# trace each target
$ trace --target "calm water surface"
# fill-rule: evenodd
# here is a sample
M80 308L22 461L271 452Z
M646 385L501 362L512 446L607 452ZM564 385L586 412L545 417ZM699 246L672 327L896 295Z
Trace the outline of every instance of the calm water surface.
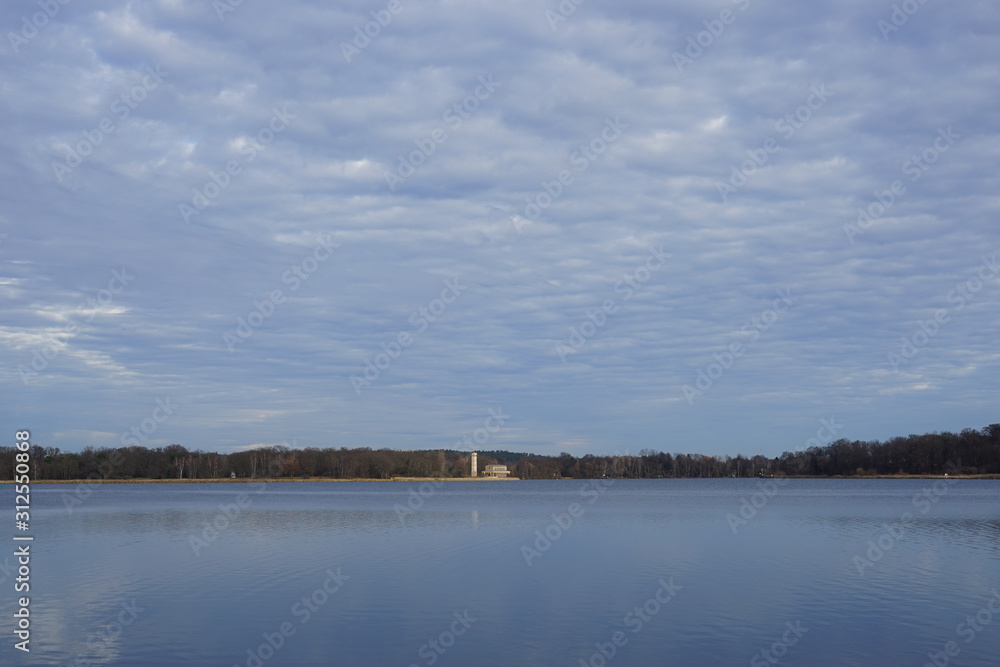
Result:
M1000 483L982 481L886 480L795 480L761 489L757 480L563 480L555 481L414 483L325 483L104 485L68 510L65 503L74 486L33 486L32 637L30 656L13 648L13 547L0 556L4 636L0 664L47 665L442 665L924 665L950 641L958 655L936 657L953 665L999 665L1000 652ZM13 526L13 487L0 489L8 526Z

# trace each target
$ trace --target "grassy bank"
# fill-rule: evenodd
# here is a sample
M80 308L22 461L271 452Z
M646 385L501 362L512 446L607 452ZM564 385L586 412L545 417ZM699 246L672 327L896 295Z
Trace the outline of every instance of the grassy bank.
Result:
M321 477L295 478L262 478L216 478L176 479L172 478L154 479L119 479L33 480L31 484L145 484L168 483L257 483L337 482L438 482L501 481L520 481L517 477L499 478L466 478L396 477L387 479L365 478L325 478ZM788 476L784 479L855 479L859 480L888 479L965 479L1000 480L1000 475L989 474L985 475L887 475L837 477ZM662 481L677 479L732 479L730 478L658 478ZM749 478L731 478L734 479L775 479L773 478ZM571 480L575 478L563 477L562 481ZM8 480L3 484L13 484L13 480ZM583 481L590 478L576 478Z

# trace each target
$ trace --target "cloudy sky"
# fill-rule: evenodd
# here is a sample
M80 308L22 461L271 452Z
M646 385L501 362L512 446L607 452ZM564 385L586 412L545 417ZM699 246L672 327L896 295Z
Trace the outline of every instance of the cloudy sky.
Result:
M0 420L9 432L29 427L38 443L71 451L129 441L225 452L261 444L437 449L478 434L477 448L581 455L623 450L777 455L829 436L865 439L984 426L999 421L1000 241L1000 7L991 0L948 3L717 1L417 0L321 2L46 0L4 4L1 54L0 361L4 383Z

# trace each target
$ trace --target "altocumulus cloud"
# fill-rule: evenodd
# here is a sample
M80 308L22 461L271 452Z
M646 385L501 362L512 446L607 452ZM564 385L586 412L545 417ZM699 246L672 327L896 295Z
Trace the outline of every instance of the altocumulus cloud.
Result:
M0 277L5 316L0 324L0 357L7 389L0 416L32 429L37 442L66 449L112 445L166 395L178 409L145 443L220 450L295 439L302 446L442 447L475 426L497 404L512 416L490 447L544 453L608 453L617 449L776 454L799 445L822 415L837 414L849 439L988 425L996 418L1000 281L983 280L958 309L948 298L997 253L995 66L1000 59L1000 8L993 3L923 4L898 16L890 3L823 0L798 7L762 2L617 3L372 1L349 4L100 0L27 4L4 19L2 82ZM350 380L458 275L465 289L360 393ZM646 261L650 248L668 248L671 256L628 302L605 314L578 354L552 353ZM682 388L732 348L742 352L693 403ZM311 256L319 239L337 251L292 289L281 277ZM794 294L794 305L764 331L743 326L770 307L778 289ZM573 157L607 131L610 118L623 127L582 170ZM894 369L887 361L930 322L935 332ZM132 279L112 300L98 298L123 265ZM843 230L888 193L861 233L847 239ZM942 127L962 138L925 160ZM32 376L19 375L42 350L56 350ZM449 123L447 113L473 96L475 108ZM915 156L921 159L919 179L908 178ZM266 312L243 326L260 303Z

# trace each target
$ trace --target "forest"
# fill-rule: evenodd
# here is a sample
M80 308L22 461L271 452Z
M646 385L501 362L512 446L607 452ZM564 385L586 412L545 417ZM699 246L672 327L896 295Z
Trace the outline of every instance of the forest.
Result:
M959 474L970 475L1000 475L1000 424L992 424L982 429L895 437L885 441L840 440L771 458L758 455L717 456L671 453L650 449L610 456L585 455L577 457L565 452L555 456L499 451L478 451L479 470L490 464L507 464L513 476L523 479L584 478L695 478L787 476L796 477L846 477ZM81 480L275 478L388 479L403 477L468 477L470 473L470 452L443 449L406 451L383 448L294 448L274 446L226 454L193 450L176 443L159 449L139 446L112 448L87 448L77 453L36 445L30 450L31 480ZM15 447L0 447L0 479L14 479Z

